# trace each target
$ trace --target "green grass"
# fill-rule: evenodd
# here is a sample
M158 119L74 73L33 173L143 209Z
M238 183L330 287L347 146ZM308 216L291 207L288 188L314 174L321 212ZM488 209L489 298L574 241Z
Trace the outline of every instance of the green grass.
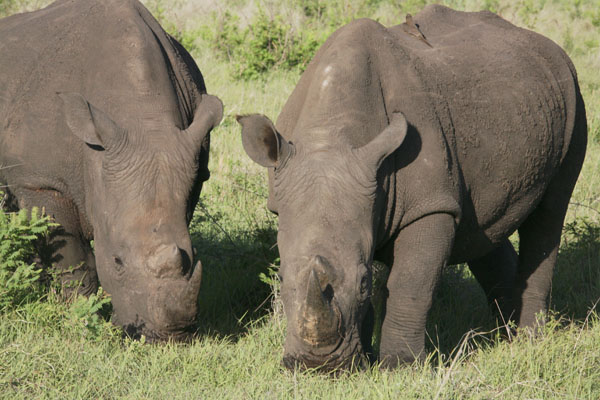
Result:
M234 115L257 111L275 119L300 76L299 69L278 66L252 80L236 79L236 60L223 57L207 39L226 11L239 17L241 27L248 26L262 9L269 16L281 15L293 29L309 28L324 33L357 16L371 16L388 25L403 22L405 13L414 13L430 1L344 0L245 1L154 0L145 2L165 26L188 45L204 76L210 93L218 95L225 103L225 119L211 136L211 179L206 183L191 226L193 240L205 268L200 296L199 337L192 345L150 345L121 338L117 330L85 315L98 304L80 304L78 309L49 295L46 300L29 303L0 314L0 398L230 398L234 399L327 398L361 399L366 398L513 399L537 398L600 399L600 320L593 309L600 296L600 10L600 1L534 0L451 0L442 3L464 10L492 9L518 25L539 31L565 48L576 64L588 114L590 141L584 167L573 196L554 279L551 301L552 317L541 337L534 340L523 334L512 341L500 340L497 325L486 305L483 293L467 270L460 266L446 269L428 321L428 362L389 372L373 370L334 377L284 371L280 365L285 327L276 285L272 287L259 277L277 265L276 218L266 210L266 173L245 155ZM35 8L49 2L11 1L4 14Z

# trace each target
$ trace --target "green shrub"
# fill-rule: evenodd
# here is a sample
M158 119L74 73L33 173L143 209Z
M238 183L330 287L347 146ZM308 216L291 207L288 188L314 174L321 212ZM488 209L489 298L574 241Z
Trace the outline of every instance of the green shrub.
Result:
M173 21L168 15L168 9L176 8L181 6L183 2L180 0L173 0L169 2L166 2L162 0L150 0L145 2L146 6L159 23L163 29L180 43L190 53L197 49L196 38L201 34L197 31L188 31L181 27L181 25ZM170 3L167 7L166 3Z
M232 66L232 76L237 79L250 80L259 78L266 72L276 69L303 71L306 67L322 43L337 29L357 18L368 17L382 4L390 0L362 0L351 2L344 0L296 0L281 10L268 13L262 8L251 18L248 25L244 25L237 14L228 10L221 14L213 13L213 19L217 23L210 24L197 31L214 50ZM403 3L398 7L411 10L421 5L425 0L410 0L407 5ZM301 18L295 25L287 21L293 13L299 11Z
M21 210L17 213L8 213L0 212L0 312L12 307L16 307L26 302L38 300L42 295L42 289L39 281L41 270L31 261L35 253L35 244L37 240L48 234L50 228L56 225L51 222L49 217L44 215L34 208L29 215L28 210Z
M325 0L297 0L298 5L306 16L319 19L323 15L327 8Z
M53 0L0 0L0 19L10 15L23 12L36 10L46 6L50 4Z
M0 18L13 14L16 11L14 10L16 1L14 0L0 0Z
M422 9L428 4L430 3L430 1L424 0L407 0L400 2L398 5L400 9L401 9L403 13L408 13L415 14Z
M105 333L111 333L119 331L108 321L111 308L111 300L109 295L100 287L97 293L93 294L88 297L80 296L76 296L71 304L66 316L69 325L76 328L80 328L84 336L90 339L99 339L103 338Z
M327 36L308 29L299 32L285 22L281 16L270 17L262 9L246 28L240 28L239 18L226 11L214 30L208 30L206 39L211 43L216 51L233 65L233 73L236 78L246 80L255 79L265 72L278 68L289 70L296 68L304 70L319 46Z

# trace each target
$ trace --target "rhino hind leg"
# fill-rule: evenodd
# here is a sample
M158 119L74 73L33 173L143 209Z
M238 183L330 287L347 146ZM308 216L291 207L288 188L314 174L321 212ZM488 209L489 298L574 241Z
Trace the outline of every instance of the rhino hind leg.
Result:
M571 195L585 157L585 150L587 142L587 125L582 102L579 107L580 111L568 150L556 174L551 181L541 201L518 229L520 239L518 272L516 277L513 298L515 306L518 324L520 328L530 328L536 331L538 326L544 323L544 319L538 320L538 314L547 312L547 299L550 292L554 267L556 263L564 220L568 207Z
M90 243L84 237L81 231L78 214L72 201L53 190L23 190L18 195L20 207L29 209L33 207L43 208L46 214L52 217L60 226L53 229L46 239L38 244L39 257L35 260L45 268L54 268L54 271L49 271L48 275L57 274L62 288L62 294L65 299L70 298L74 292L88 296L96 292L99 285L95 265L95 258Z
M513 298L516 314L516 320L520 328L531 328L535 330L544 323L544 317L539 315L547 312L547 300L550 292L553 270L556 263L563 221L566 209L565 202L561 200L559 204L550 205L543 201L527 219L519 229L520 242L519 257L519 266L515 281Z
M513 246L509 240L505 239L502 244L484 256L468 262L469 268L485 292L488 302L493 312L497 313L500 319L503 323L507 323L515 318L515 311L512 298L513 294L513 288L518 267L518 256Z

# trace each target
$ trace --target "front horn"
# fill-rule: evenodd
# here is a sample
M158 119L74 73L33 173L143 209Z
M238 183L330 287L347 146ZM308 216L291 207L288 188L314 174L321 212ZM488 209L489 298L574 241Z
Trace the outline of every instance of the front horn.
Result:
M338 312L323 294L319 280L316 272L314 268L310 270L307 286L305 300L301 307L299 323L299 334L302 339L309 344L315 347L322 347L338 343L340 338L339 328L341 320Z

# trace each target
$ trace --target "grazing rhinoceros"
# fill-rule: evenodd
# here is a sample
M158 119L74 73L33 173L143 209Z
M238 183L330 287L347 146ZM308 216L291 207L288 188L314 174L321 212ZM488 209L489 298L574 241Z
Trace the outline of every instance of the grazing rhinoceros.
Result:
M134 334L145 334L149 339L182 338L194 321L201 274L201 265L192 266L193 254L187 226L208 173L209 131L219 123L222 116L222 104L216 97L207 95L202 76L192 58L178 42L166 34L144 6L135 0L60 0L42 10L13 16L0 20L0 171L0 182L7 186L13 205L20 207L42 206L63 227L52 236L52 261L62 273L63 282L81 281L80 293L94 293L99 282L112 297L115 322ZM94 239L94 252L89 244Z
M516 27L490 12L466 13L435 5L427 7L415 17L416 24L387 28L369 19L356 20L335 32L323 45L305 71L274 126L264 115L240 116L244 149L255 162L270 169L269 209L279 214L278 244L281 256L281 294L288 323L284 360L285 365L346 367L366 349L371 340L370 313L371 264L378 259L391 267L387 288L389 292L381 335L380 361L390 367L424 357L424 325L443 266L466 261L492 303L497 301L506 319L511 317L523 327L534 327L537 313L545 309L567 206L584 158L587 132L584 106L571 60L555 43L535 33ZM517 229L520 234L520 249L518 257L507 237Z

